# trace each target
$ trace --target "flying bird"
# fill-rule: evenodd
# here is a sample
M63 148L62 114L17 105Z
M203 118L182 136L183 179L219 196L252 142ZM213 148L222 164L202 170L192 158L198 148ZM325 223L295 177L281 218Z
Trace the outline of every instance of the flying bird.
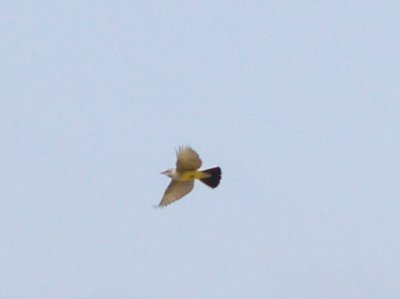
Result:
M173 202L178 200L193 190L195 178L199 180L211 188L215 188L219 185L221 177L221 171L220 167L216 167L204 170L199 170L202 164L202 162L198 154L189 146L182 147L179 147L176 153L177 156L176 169L169 169L161 173L171 178L171 181L164 193L161 202L159 203L159 207L164 207Z

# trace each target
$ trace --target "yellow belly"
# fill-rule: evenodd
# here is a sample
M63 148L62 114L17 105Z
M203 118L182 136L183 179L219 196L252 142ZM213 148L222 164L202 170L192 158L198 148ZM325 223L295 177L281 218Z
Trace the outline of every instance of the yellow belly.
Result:
M187 171L181 172L179 173L179 177L175 180L182 181L190 181L196 179L202 179L210 176L209 175L209 174L199 171L195 170L189 170L191 171Z

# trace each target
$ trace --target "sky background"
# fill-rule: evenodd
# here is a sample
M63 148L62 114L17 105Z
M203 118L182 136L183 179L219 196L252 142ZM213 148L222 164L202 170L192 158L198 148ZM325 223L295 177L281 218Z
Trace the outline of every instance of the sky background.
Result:
M0 204L0 298L40 299L175 298L400 298L400 161L400 4L395 1L173 1L15 1L2 2L0 13ZM200 183L183 199L163 209L155 209L169 181L160 172L175 165L175 148L188 143L200 153L204 167L220 166L224 172L220 186L213 190Z

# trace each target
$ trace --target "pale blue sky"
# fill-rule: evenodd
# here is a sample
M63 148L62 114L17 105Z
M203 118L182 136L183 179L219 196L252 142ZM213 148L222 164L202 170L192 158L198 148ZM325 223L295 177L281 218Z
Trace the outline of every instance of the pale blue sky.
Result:
M309 1L24 1L3 2L0 11L0 124L1 128L0 151L0 298L37 299L182 298L400 298L400 186L399 182L400 124L400 5L395 1L333 1L329 3ZM164 209L155 209L169 180L158 173L175 164L175 148L188 143L200 153L204 167L221 166L224 179L215 191L198 182L192 194Z

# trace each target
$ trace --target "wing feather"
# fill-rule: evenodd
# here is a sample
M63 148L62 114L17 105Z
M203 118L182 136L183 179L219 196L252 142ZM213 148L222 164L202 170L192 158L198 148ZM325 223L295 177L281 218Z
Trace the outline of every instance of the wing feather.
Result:
M159 205L161 207L163 207L173 202L178 200L187 194L193 189L194 185L194 181L178 181L172 180L168 187L167 188Z
M192 170L196 170L200 168L202 163L202 162L199 156L196 151L194 151L191 147L187 146L185 147L180 147L178 151L177 152L177 157L176 168L179 173L179 171Z

